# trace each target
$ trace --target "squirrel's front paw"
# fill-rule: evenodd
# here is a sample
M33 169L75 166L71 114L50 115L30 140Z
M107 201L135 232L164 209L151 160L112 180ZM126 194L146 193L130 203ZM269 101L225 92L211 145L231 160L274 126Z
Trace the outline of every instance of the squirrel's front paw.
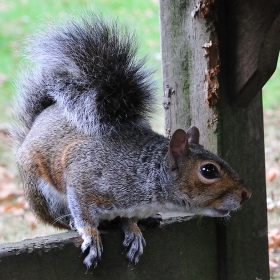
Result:
M136 222L131 221L131 219L125 219L122 223L122 228L124 232L125 236L124 240L123 245L127 251L126 257L127 257L129 261L135 264L137 264L141 255L143 254L143 249L146 244L145 240L143 236L139 227L138 227Z
M87 267L88 268L89 268L93 265L94 269L96 267L98 262L101 258L101 253L102 255L103 248L100 235L98 231L94 230L91 228L84 228L82 229L78 229L79 232L83 240L81 247L83 253L88 249L89 249L89 253L88 254L85 258L83 262Z

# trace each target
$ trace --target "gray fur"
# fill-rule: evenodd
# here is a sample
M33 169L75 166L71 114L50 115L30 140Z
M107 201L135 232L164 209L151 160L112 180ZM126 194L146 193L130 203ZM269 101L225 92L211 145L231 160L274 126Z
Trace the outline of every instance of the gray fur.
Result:
M236 172L224 161L203 148L199 143L199 130L192 126L187 133L181 129L174 132L171 141L153 131L147 122L154 96L150 76L151 72L144 68L143 61L135 59L136 49L133 38L126 29L119 28L116 22L109 22L100 16L92 15L79 21L71 22L61 27L49 29L47 33L40 34L31 41L30 56L34 63L34 68L22 77L19 87L19 96L15 110L18 124L13 129L12 134L17 145L16 156L26 195L32 209L42 221L64 228L75 228L83 238L82 251L90 250L84 261L87 267L96 266L101 257L103 248L98 228L100 220L105 219L111 220L118 216L122 218L122 228L125 235L124 246L127 250L127 257L132 263L137 263L145 245L145 240L137 224L138 219L145 218L161 212L182 212L217 217L228 216L230 211L236 209L250 196Z
M88 13L79 20L61 23L60 27L49 27L47 31L28 38L27 57L31 63L32 70L28 71L24 70L18 83L18 99L14 110L18 125L12 131L13 138L20 144L31 127L37 115L50 105L56 103L64 114L68 121L74 125L84 134L91 135L120 129L131 124L140 126L147 125L147 116L153 110L154 98L153 83L151 79L152 71L144 67L145 58L137 59L136 54L138 47L135 37L126 28L113 20L104 19L101 15Z

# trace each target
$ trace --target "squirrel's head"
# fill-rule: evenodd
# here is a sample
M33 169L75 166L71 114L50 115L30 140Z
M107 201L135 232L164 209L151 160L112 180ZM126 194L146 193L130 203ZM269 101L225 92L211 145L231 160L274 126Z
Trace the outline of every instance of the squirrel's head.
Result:
M193 126L186 132L181 129L175 131L170 141L168 155L167 159L169 168L171 173L176 179L178 183L178 192L177 199L182 199L182 205L186 204L193 214L204 215L215 217L228 216L230 211L239 208L244 202L250 198L251 194L245 187L242 180L239 176L229 165L229 164L217 156L206 150L199 143L199 131L197 127Z

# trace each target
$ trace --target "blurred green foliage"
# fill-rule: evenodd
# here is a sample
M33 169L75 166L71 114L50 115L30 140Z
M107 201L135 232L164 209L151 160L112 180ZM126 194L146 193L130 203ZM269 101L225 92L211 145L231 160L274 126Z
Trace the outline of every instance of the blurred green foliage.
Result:
M26 36L44 28L49 21L54 21L57 19L63 19L68 14L75 15L81 13L87 9L100 12L105 15L116 17L122 22L127 23L130 28L134 31L135 30L141 46L140 53L147 53L149 64L155 69L160 69L159 53L160 49L158 8L158 0L130 0L128 1L122 0L44 0L40 1L34 0L1 0L0 5L0 103L0 124L4 122L8 122L11 111L12 97L14 96L15 88L14 84L23 59L21 48Z
M278 58L278 62L276 70L270 79L263 88L263 103L264 109L276 109L280 108L280 58Z
M56 19L62 19L68 14L74 15L88 9L101 12L118 18L123 22L128 23L132 30L135 30L141 45L140 53L148 53L148 59L149 63L153 68L158 70L156 77L160 89L160 40L158 10L158 0L131 0L127 1L123 0L46 0L39 1L35 0L1 0L0 5L0 106L0 124L8 122L11 111L12 97L14 96L15 88L14 84L23 59L21 48L26 37L30 34L42 29L45 24ZM280 63L278 63L277 69L273 76L263 89L263 101L265 109L271 108L276 109L280 104Z

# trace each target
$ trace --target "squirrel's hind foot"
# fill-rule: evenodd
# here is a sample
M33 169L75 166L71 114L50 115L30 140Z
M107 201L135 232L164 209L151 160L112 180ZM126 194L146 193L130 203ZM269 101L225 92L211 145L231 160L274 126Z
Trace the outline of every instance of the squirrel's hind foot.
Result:
M98 231L91 228L85 228L81 229L78 229L78 231L82 237L83 241L81 248L83 253L88 249L90 250L89 251L83 262L89 269L92 265L95 269L96 267L98 262L101 258L101 255L103 251L103 248L100 235Z
M127 252L126 256L129 261L135 264L137 264L141 255L143 254L143 249L146 245L146 242L144 238L140 229L137 224L137 219L133 218L122 218L121 225L121 227L125 235L123 245L127 251Z

